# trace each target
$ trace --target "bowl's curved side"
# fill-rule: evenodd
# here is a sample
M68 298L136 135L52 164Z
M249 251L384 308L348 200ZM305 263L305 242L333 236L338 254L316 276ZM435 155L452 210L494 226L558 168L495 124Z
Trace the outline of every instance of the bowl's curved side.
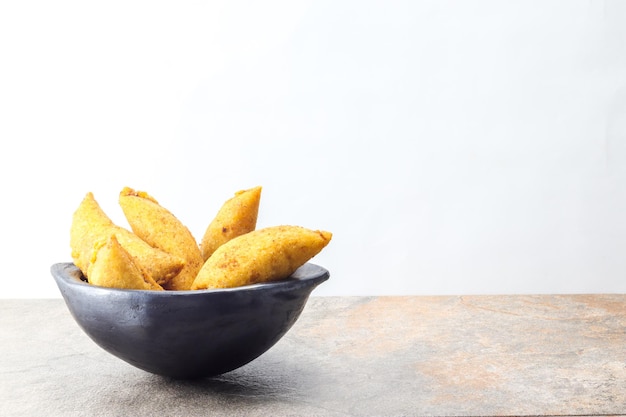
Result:
M73 263L61 263L52 265L51 272L71 315L79 326L94 342L105 350L119 357L124 356L123 347L121 352L119 337L125 335L120 331L132 311L136 309L137 303L133 303L130 297L133 293L125 291L112 291L108 288L94 286L82 281L83 274Z
M300 315L313 289L330 277L328 271L316 265L307 264L285 281L226 290L175 291L169 292L122 290L95 287L80 280L81 274L73 264L57 264L52 267L52 273L72 315L86 334L103 349L139 368L153 373L178 378L189 378L211 376L231 371L255 359L274 345L293 325Z

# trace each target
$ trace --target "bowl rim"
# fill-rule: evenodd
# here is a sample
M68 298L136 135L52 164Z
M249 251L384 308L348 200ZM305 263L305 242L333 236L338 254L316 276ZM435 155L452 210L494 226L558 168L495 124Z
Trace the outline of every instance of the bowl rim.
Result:
M229 288L206 289L194 290L173 290L167 291L132 289L126 289L93 285L83 280L84 275L80 269L72 262L60 262L52 264L50 268L51 273L58 284L62 283L77 289L84 288L89 288L94 290L120 294L146 294L153 295L157 297L172 297L190 295L226 293L237 293L249 291L255 291L275 289L286 289L298 284L306 286L316 286L329 279L330 275L329 271L325 268L316 264L308 262L301 266L292 274L288 277L280 280Z

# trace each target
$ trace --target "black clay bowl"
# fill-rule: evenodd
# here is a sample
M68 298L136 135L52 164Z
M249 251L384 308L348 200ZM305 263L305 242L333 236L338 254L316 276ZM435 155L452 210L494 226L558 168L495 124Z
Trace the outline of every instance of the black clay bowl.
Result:
M80 270L71 263L58 263L51 266L51 272L73 317L86 334L103 349L136 367L155 374L181 379L215 376L238 368L257 358L275 344L297 320L314 288L329 278L329 271L319 266L307 263L285 280L230 289L187 291L154 291L114 289L95 286L84 282Z

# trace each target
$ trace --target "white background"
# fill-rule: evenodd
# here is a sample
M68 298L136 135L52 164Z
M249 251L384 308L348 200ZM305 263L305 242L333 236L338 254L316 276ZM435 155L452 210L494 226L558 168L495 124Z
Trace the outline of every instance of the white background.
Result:
M330 269L332 278L314 292L321 295L626 292L626 2L617 0L467 1L189 1L171 2L125 1L24 1L0 2L0 170L2 201L0 208L1 297L60 297L49 271L51 264L70 260L69 227L72 213L89 190L113 219L124 226L116 196L125 185L148 191L183 221L198 239L222 202L242 187L264 186L258 226L287 223L333 231L333 242L313 261Z

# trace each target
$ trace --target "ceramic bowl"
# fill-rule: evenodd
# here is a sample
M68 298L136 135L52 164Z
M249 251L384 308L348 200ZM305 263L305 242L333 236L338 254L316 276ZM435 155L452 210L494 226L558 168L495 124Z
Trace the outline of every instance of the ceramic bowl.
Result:
M160 291L128 290L99 287L86 283L80 270L73 263L58 263L51 266L51 272L71 314L83 331L101 348L134 366L148 372L178 379L184 379L215 376L239 368L260 356L276 343L296 322L314 288L329 278L329 271L310 262L302 266L290 277L281 281L228 289L185 291Z

